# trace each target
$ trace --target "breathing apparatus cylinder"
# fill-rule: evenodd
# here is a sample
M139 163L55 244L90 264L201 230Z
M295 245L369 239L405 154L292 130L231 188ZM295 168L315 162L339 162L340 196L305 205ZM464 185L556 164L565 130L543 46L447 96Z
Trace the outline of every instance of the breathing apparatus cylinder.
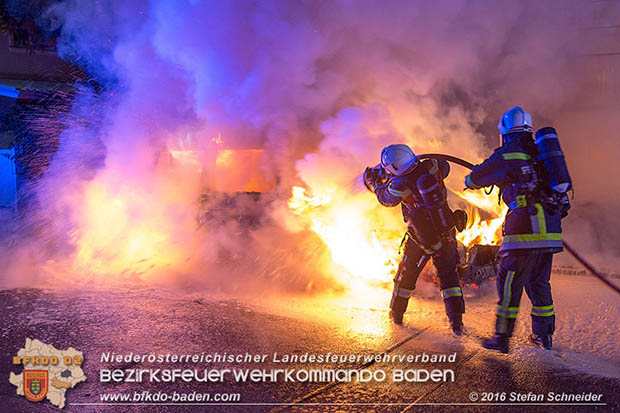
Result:
M415 221L422 221L422 216L414 217L413 223L415 227L416 236L424 248L436 251L441 248L442 244L441 240L444 234L445 234L454 228L455 222L454 214L450 209L447 203L443 187L434 176L428 175L424 175L418 179L417 185L418 189L421 196L423 204L416 210L420 210L419 214L424 216L425 220L424 225L419 228Z
M565 193L572 188L572 182L565 161L564 155L561 149L556 130L551 127L545 127L538 130L535 135L535 141L540 153L538 160L542 161L549 175L549 183L552 190L561 193Z

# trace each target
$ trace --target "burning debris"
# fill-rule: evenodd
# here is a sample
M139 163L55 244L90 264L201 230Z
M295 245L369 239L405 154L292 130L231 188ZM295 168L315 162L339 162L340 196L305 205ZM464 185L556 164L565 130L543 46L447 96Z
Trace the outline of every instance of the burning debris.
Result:
M487 245L475 244L466 250L466 254L465 263L458 267L460 281L464 285L469 284L478 286L490 278L496 276L497 272L497 253L499 250L499 245Z

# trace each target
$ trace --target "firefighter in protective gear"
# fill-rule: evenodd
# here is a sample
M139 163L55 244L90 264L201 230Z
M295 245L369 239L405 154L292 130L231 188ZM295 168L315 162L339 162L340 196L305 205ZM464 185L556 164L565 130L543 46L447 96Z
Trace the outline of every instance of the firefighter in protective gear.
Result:
M448 175L450 168L448 162L428 159L420 163L408 145L396 144L384 148L381 154L381 163L374 168L367 168L364 174L364 181L369 190L373 191L382 205L390 207L401 204L404 219L408 226L408 230L405 236L403 256L394 281L394 288L390 308L390 315L395 324L401 324L411 295L415 288L418 277L427 262L431 257L437 270L442 297L444 301L446 313L455 334L460 335L463 327L462 316L465 310L463 295L459 282L457 271L458 257L452 213L447 204L447 194L443 179Z
M498 302L496 312L496 331L494 336L483 342L483 347L507 353L509 349L509 339L512 335L519 308L522 292L524 288L531 302L532 334L529 340L547 349L551 348L555 324L555 315L550 284L553 254L562 251L561 215L558 211L544 206L536 189L543 172L535 161L539 153L533 138L532 116L520 107L513 107L502 116L498 125L502 145L487 160L473 168L472 173L465 178L466 188L475 189L495 185L499 186L501 198L509 208L503 226L503 241L497 256L501 256L497 277Z

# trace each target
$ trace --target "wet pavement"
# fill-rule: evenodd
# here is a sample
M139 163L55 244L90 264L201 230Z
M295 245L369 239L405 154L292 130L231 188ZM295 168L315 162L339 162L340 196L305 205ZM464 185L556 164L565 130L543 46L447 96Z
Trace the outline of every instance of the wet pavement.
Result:
M459 338L451 335L435 310L414 311L408 315L405 328L391 325L383 308L369 303L363 305L344 300L265 297L241 300L223 296L196 293L184 294L155 289L127 286L104 291L54 292L35 289L0 290L1 333L0 404L6 412L50 412L59 410L47 401L35 404L15 394L15 387L8 382L9 372L21 373L21 367L11 365L12 359L27 338L38 339L59 349L74 347L85 354L83 368L88 379L67 392L66 412L122 412L145 411L170 412L210 411L361 411L394 412L424 410L468 412L519 411L620 411L620 380L578 372L552 362L563 355L536 350L533 357L523 357L524 352L502 355L481 349L476 333ZM318 383L283 382L239 383L230 378L223 383L99 383L99 370L119 368L244 369L299 368L364 368L371 372L386 371L389 378L383 382L347 383L328 382ZM101 393L173 392L182 393L239 393L241 402L204 405L141 405L131 404L101 405ZM366 362L311 364L273 362L274 351L280 354L387 354L391 355L456 354L455 363ZM167 363L101 362L103 352L146 354L199 354L204 353L267 354L267 363ZM479 403L483 397L500 399L503 392L546 394L551 391L561 393L601 393L603 405L570 406L516 405L497 400L497 404L471 405L472 399ZM454 369L455 382L393 383L390 376L394 369L419 369Z

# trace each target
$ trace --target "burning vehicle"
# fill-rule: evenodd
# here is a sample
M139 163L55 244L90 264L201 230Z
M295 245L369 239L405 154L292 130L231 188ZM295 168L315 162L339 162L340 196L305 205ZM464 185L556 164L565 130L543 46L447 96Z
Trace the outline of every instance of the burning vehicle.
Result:
M459 266L459 278L463 285L470 284L474 286L479 286L479 285L497 274L497 253L499 250L499 245L493 245L475 244L466 250L465 263Z
M334 181L318 192L303 186L292 186L286 209L322 242L333 263L329 270L337 282L346 285L361 283L389 289L398 267L403 226L402 221L394 211L377 208L368 195ZM196 151L189 149L162 151L157 162L165 175L176 176L182 174L194 176L200 185L199 208L196 218L198 227L206 230L232 222L237 230L247 235L267 220L273 221L272 210L276 192L280 190L277 178L268 178L261 167L266 155L263 148L239 149L226 148L220 136L216 144L217 149L208 156L199 156ZM466 226L457 235L460 257L459 275L462 285L478 285L494 275L495 267L495 254L501 241L501 224L505 210L486 197L476 193L452 191L454 196L469 206ZM432 270L422 273L432 278Z
M308 285L322 277L340 286L368 285L388 288L398 267L403 221L393 210L380 209L370 197L351 188L350 181L363 166L373 164L379 149L395 139L424 151L443 151L475 162L489 145L485 118L495 109L488 85L472 79L493 79L496 73L485 60L461 55L470 46L467 37L453 32L438 45L422 42L403 42L403 48L392 48L395 39L425 38L429 32L421 23L408 26L404 36L398 25L382 24L355 34L355 41L365 47L350 48L349 32L333 25L330 17L308 12L311 5L292 5L272 10L235 10L230 13L263 13L276 21L288 21L289 6L295 16L312 16L306 24L273 30L259 18L238 31L236 18L229 21L231 43L206 29L223 23L207 6L196 4L180 13L180 20L203 16L213 24L175 26L176 19L153 19L150 35L133 36L148 18L138 6L128 4L133 14L146 18L125 22L133 28L120 30L117 42L102 29L87 39L80 28L91 26L89 13L66 16L64 7L54 8L60 23L68 17L74 24L53 25L66 60L85 53L89 59L74 62L89 74L66 108L72 116L40 117L46 133L51 122L59 123L59 137L51 162L40 162L46 173L31 186L42 207L33 212L33 221L44 223L44 239L70 263L70 274L148 274L155 267L174 274L199 268L212 257L203 251L227 246L232 235L239 240L238 250L259 246L264 239L248 236L263 229L278 234L277 241L303 251L308 241L322 258L305 280ZM447 184L450 195L469 215L465 229L457 234L461 255L461 284L478 284L494 274L493 253L501 240L501 224L506 212L492 197ZM589 89L602 72L599 67L580 82L569 72L561 83ZM438 55L438 61L453 62L456 55L473 64L425 66L421 57ZM526 60L547 62L549 48L521 47L536 52ZM536 89L522 88L523 96L512 96L512 85L502 92L514 99L537 95ZM539 83L528 80L528 85L545 84L558 79L552 70ZM446 22L441 11L428 9L428 19ZM556 45L555 32L544 25L548 43ZM484 15L483 9L466 8L472 19ZM575 90L552 100L560 102L580 94ZM342 41L323 41L321 35L331 32ZM116 32L117 26L105 19L98 23ZM506 48L497 46L497 59L503 60ZM357 26L357 6L354 13L344 13ZM539 45L540 33L524 42ZM309 49L299 47L310 39L317 40ZM170 13L159 3L155 8L164 16ZM407 9L412 21L418 18L415 8ZM558 64L556 73L565 72L565 63ZM91 51L92 42L106 46ZM572 50L567 56L583 55L582 51ZM205 39L199 45L189 39ZM359 64L370 58L374 64ZM367 57L365 50L378 51Z

